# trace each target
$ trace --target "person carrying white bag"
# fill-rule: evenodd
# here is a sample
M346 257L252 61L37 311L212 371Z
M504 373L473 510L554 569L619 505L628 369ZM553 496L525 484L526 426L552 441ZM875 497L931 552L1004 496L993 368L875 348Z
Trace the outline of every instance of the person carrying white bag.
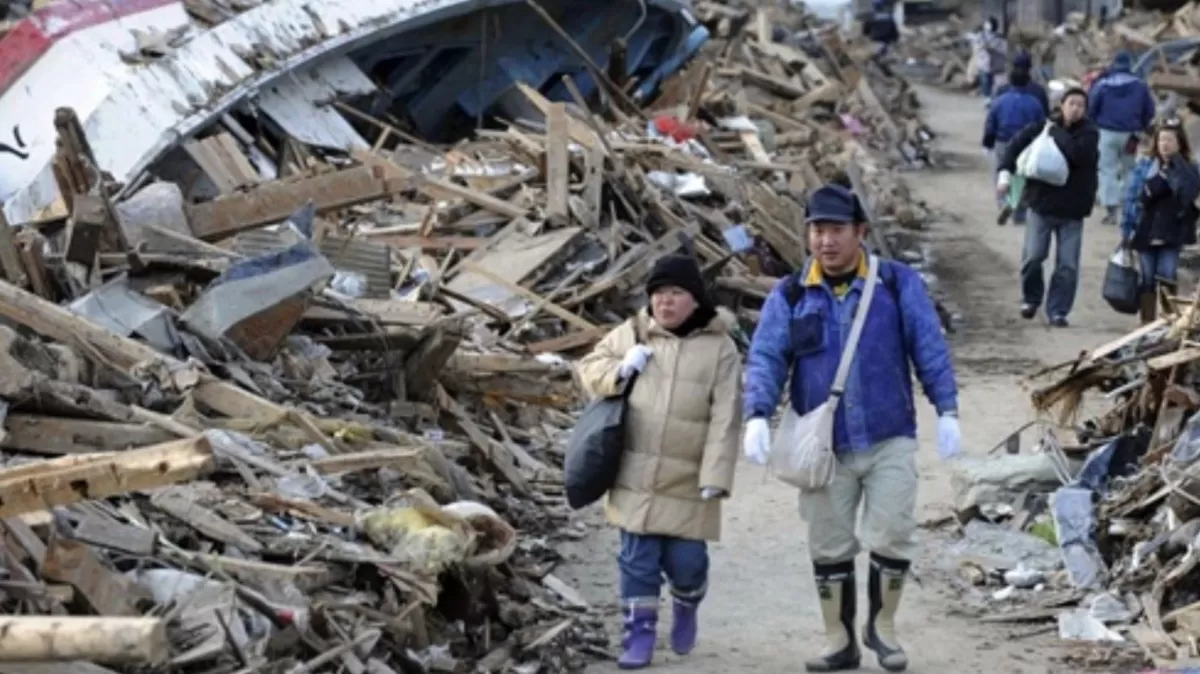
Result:
M807 238L812 257L803 269L779 282L765 301L747 358L743 414L747 421L743 441L744 452L753 463L768 463L779 478L801 489L800 500L828 644L824 652L805 662L806 672L828 672L858 669L862 657L856 634L857 589L854 559L863 548L869 551L868 612L862 638L886 671L904 671L909 661L894 632L894 620L915 548L917 475L915 453L917 449L912 367L939 415L938 452L945 459L959 454L961 447L955 373L937 312L920 276L904 264L871 256L863 246L869 223L860 202L850 189L828 184L811 194L806 209ZM769 424L790 376L790 403L773 446ZM860 504L866 504L858 532L856 524Z
M1099 134L1097 127L1087 118L1087 95L1082 89L1074 88L1065 92L1056 111L1051 114L1049 123L1026 126L1007 146L997 181L997 197L1008 196L1014 172L1027 176L1022 195L1029 212L1024 237L1021 270L1021 317L1031 320L1045 301L1048 322L1055 327L1066 327L1077 291L1084 221L1092 212L1096 196ZM1048 289L1044 281L1043 264L1049 255L1052 238L1056 239L1055 265Z

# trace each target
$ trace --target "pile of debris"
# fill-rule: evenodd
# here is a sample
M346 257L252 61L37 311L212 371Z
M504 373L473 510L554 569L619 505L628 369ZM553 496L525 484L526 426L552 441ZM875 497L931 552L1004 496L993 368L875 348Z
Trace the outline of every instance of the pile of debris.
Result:
M1138 73L1148 78L1154 87L1163 92L1175 92L1185 99L1200 99L1199 71L1195 55L1200 45L1200 2L1192 1L1167 14L1141 9L1127 11L1118 18L1101 26L1095 17L1072 12L1060 26L1023 19L1014 21L1007 34L1009 52L1026 51L1031 55L1036 72L1069 83L1085 83L1089 75L1107 67L1118 52L1128 50L1140 57ZM906 27L901 47L907 74L952 88L967 89L975 85L976 73L975 54L969 34L978 28L966 25L955 16L946 21Z
M1199 371L1200 293L1194 298L1163 298L1168 311L1158 320L1037 376L1059 378L1033 391L1034 407L1054 417L1049 423L1033 425L1040 430L1035 452L1020 453L1020 430L1007 440L1008 454L962 467L957 476L959 522L965 524L964 550L990 547L995 554L964 554L960 569L973 585L994 587L987 622L1032 622L1056 620L1061 638L1089 645L1076 653L1081 662L1093 664L1114 658L1145 659L1164 669L1195 658L1200 626L1200 469L1200 405ZM1051 428L1071 428L1075 438L1063 442ZM1100 410L1096 416L1077 422L1083 409ZM1011 606L1013 601L1037 604L1032 608Z
M802 33L776 43L767 15L705 3L702 18L729 31L673 79L649 110L629 99L621 68L591 70L604 85L599 104L590 107L571 76L562 80L574 103L554 102L524 83L516 90L539 116L498 123L449 148L339 101L321 111L352 120L371 143L344 153L320 152L276 127L256 138L227 115L127 183L107 173L74 110L59 109L53 173L65 216L0 227L0 346L3 467L0 480L0 671L104 672L103 667L277 672L568 671L608 652L601 616L555 575L554 541L585 535L569 518L560 483L563 440L580 401L569 361L638 307L648 268L663 254L688 249L749 325L775 278L804 263L803 195L826 180L846 180L864 195L877 224L875 246L891 254L881 228L922 219L891 169L928 161L915 97L906 83L868 62L869 46L846 44L837 32L801 15Z

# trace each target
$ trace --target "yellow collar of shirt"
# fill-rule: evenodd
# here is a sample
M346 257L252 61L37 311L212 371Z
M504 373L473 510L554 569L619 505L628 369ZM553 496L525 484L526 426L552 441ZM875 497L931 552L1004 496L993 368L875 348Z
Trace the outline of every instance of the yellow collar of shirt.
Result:
M810 263L808 271L804 279L804 286L821 286L824 282L824 273L818 260L814 257ZM856 273L857 277L865 280L869 273L868 263L865 255L860 252L858 260ZM831 289L837 297L842 297L849 289L849 284Z

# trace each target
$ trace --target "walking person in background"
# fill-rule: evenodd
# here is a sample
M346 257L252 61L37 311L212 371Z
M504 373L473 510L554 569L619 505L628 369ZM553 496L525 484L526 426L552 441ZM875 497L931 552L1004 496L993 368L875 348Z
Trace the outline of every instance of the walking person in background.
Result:
M1030 79L1029 62L1025 60L1023 68L1015 62L1007 84L999 90L988 111L982 142L984 149L994 157L995 175L999 174L1008 145L1024 128L1043 125L1048 114L1045 90L1035 86ZM998 223L1004 224L1011 213L1015 224L1024 224L1027 215L1023 202L1014 209L1007 195L997 196L999 212Z
M1122 216L1122 243L1138 253L1141 279L1140 317L1143 324L1154 322L1158 297L1157 288L1161 285L1172 295L1176 294L1178 262L1182 246L1196 244L1196 222L1198 213L1194 202L1200 193L1200 170L1196 165L1188 139L1179 119L1164 121L1154 132L1148 154L1137 162L1131 174Z
M999 21L994 17L990 17L984 23L980 30L974 37L976 59L979 75L979 88L981 96L991 99L998 79L1004 72L1007 62L1007 43L1004 37L999 34Z
M938 315L920 276L903 263L878 259L877 287L869 307L860 305L869 275L870 259L864 245L868 225L860 203L853 192L840 185L825 185L811 194L806 213L807 241L813 256L802 270L778 282L767 298L747 358L744 451L752 462L765 463L771 448L769 424L790 375L790 405L800 416L828 401L855 312L867 311L859 343L835 414L833 444L837 459L832 481L822 489L800 491L800 512L808 527L808 541L827 640L827 650L804 663L807 672L828 672L858 669L862 654L855 634L857 602L855 558L864 547L869 552L868 613L862 638L886 671L904 671L909 661L896 636L894 621L916 546L917 445L911 366L939 415L938 452L945 459L960 453L956 379ZM864 512L856 534L860 503Z
M1045 88L1032 75L1033 64L1032 57L1027 50L1020 50L1013 58L1008 81L996 89L993 97L997 97L1014 88L1018 88L1036 97L1042 105L1046 116L1051 112L1048 96ZM1016 84L1021 81L1025 84Z
M1110 67L1094 80L1088 93L1088 116L1099 129L1099 200L1105 211L1104 224L1114 225L1118 223L1119 208L1125 195L1124 186L1136 160L1137 135L1149 129L1155 117L1156 103L1148 84L1132 72L1133 60L1129 52L1122 51L1114 59Z
M864 35L879 46L875 58L881 58L887 55L892 45L899 41L900 33L895 20L894 8L889 0L874 0L872 12L869 18L864 24L863 29Z
M610 332L577 366L583 385L592 396L616 395L626 380L639 373L627 400L626 443L616 483L607 496L606 513L610 522L621 528L620 591L624 617L624 641L618 667L632 670L650 665L655 648L659 598L664 575L674 601L670 645L677 654L688 654L696 645L699 605L707 591L709 560L706 541L718 540L721 530L721 500L731 494L741 426L741 358L730 334L732 317L713 306L697 263L689 256L667 256L655 263L646 285L650 306Z
M1087 93L1077 87L1064 93L1058 110L1049 117L1050 137L1066 159L1070 174L1064 186L1056 186L1030 178L1025 181L1024 200L1030 212L1025 234L1021 268L1022 317L1032 320L1045 298L1047 315L1052 326L1066 327L1077 291L1084 221L1092 212L1097 190L1098 130L1087 117ZM1019 155L1043 132L1044 124L1026 126L1007 146L997 183L998 197L1007 197ZM1048 291L1044 282L1043 264L1049 255L1052 236L1055 240L1056 260Z

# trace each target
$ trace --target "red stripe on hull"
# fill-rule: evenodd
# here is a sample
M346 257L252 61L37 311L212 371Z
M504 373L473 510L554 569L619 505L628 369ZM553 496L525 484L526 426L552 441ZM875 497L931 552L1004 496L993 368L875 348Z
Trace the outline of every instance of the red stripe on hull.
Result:
M18 24L0 39L0 94L6 91L42 56L58 41L76 32L146 11L176 3L180 0L60 0L38 10Z

